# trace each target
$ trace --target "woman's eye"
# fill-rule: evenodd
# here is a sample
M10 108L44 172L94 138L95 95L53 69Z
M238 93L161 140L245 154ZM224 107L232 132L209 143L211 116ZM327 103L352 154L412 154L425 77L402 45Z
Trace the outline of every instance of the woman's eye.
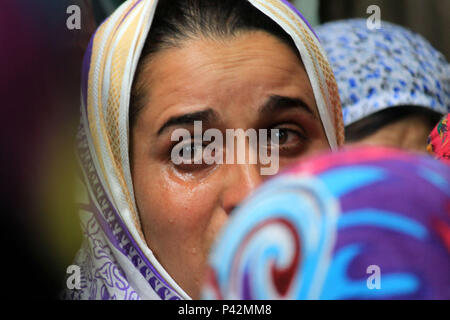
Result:
M303 134L298 130L291 129L287 128L273 128L277 130L274 132L271 131L269 134L270 138L270 143L273 144L278 144L281 148L281 146L286 145L295 144L305 140L305 138Z
M185 171L192 171L200 169L207 166L204 161L203 157L203 153L205 146L201 143L189 142L191 143L180 143L174 146L171 151L171 159L172 163L179 169Z
M271 142L276 143L277 141L279 145L285 144L289 139L292 134L288 129L277 129L277 131L275 133L270 135L271 139Z
M193 142L174 146L173 150L176 152L172 152L172 161L176 164L194 164L195 160L200 161L202 156L203 146L202 144L197 144Z
M199 146L193 143L186 145L182 147L181 154L181 156L185 163L194 163L195 159L198 159L200 155L201 157L202 151L202 145Z
M280 126L274 127L275 133L270 130L268 143L270 148L279 147L279 156L296 156L304 150L307 138L301 129L296 125L291 125L287 126Z

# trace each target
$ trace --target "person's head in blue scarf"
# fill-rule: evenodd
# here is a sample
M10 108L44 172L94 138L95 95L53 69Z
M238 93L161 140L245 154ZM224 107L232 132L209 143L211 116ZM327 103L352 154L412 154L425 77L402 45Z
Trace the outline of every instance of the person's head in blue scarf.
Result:
M383 21L380 29L368 29L365 18L327 23L315 29L328 56L337 80L342 104L347 142L389 146L424 152L426 151L427 136L443 114L448 113L450 108L450 68L444 56L436 50L421 36L403 28Z

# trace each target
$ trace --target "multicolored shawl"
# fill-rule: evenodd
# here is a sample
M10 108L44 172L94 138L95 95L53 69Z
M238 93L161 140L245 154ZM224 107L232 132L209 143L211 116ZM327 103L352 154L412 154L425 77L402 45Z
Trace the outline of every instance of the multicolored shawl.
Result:
M343 110L344 124L347 126L376 112L390 107L401 106L419 106L428 108L442 114L450 113L450 66L443 55L437 51L422 37L399 26L383 21L380 29L369 30L366 19L352 19L327 23L315 29L328 56L337 80Z
M436 158L449 163L450 165L450 114L445 115L433 130L428 138L428 144L427 148L428 152L436 157Z
M81 187L84 195L80 201L83 205L80 212L84 241L74 263L81 267L81 290L66 290L65 299L187 299L191 298L176 283L157 260L144 239L135 202L128 155L129 128L128 119L130 92L134 75L146 37L149 32L157 5L156 0L129 0L119 7L98 29L92 38L86 54L83 72L81 122L78 136L80 161L82 165L84 182ZM335 149L343 143L343 125L337 88L333 74L318 40L304 18L286 2L277 0L249 0L251 4L278 23L293 39L298 48L311 83L322 122L331 148Z
M263 186L258 192L254 193L232 217L213 248L208 279L203 291L203 298L224 299L450 299L450 167L427 156L420 156L389 149L367 147L319 156L296 166Z

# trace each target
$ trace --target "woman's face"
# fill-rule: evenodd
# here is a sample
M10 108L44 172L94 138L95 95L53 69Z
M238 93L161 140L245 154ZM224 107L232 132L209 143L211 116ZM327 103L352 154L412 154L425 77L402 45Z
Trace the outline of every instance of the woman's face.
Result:
M311 85L301 62L292 50L278 39L264 32L248 32L226 40L217 41L203 38L185 41L181 47L166 49L154 55L144 68L138 80L145 85L145 105L140 112L132 129L132 174L137 205L146 241L164 268L193 299L198 298L210 248L218 232L227 220L230 213L242 200L269 176L261 175L260 164L208 164L177 165L171 160L172 149L180 142L171 140L171 134L177 129L183 128L194 134L194 120L202 120L203 131L214 128L225 134L225 129L279 129L279 170L313 152L329 148L318 113ZM252 152L246 143L247 152Z

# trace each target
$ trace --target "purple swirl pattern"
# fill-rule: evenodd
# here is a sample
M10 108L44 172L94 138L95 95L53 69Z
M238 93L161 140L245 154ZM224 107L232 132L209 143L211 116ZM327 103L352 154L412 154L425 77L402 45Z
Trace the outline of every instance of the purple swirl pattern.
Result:
M338 209L335 201L325 189L316 181L307 178L303 182L293 179L275 180L267 184L244 204L231 218L229 223L213 250L208 277L203 293L203 299L295 299L300 295L307 297L314 297L316 287L323 281L324 275L321 268L316 268L318 264L326 266L331 252ZM313 270L310 282L303 282L305 270Z
M203 298L210 299L450 299L450 193L450 167L432 158L385 148L357 148L320 156L298 164L285 173L264 185L235 212L214 246L210 260L210 270L203 292ZM379 270L379 286L375 288L368 284L372 274L367 270Z

